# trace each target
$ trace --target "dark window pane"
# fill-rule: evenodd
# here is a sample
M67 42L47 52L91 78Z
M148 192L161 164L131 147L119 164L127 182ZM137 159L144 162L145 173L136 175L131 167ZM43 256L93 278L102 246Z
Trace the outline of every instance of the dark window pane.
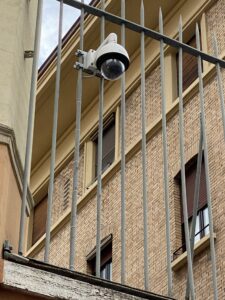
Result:
M115 158L115 123L114 118L113 120L103 131L102 153L102 171L104 172L113 162ZM98 152L98 139L94 140L96 147L95 167L95 177L97 176L97 172Z
M198 242L198 241L209 233L208 211L208 207L206 206L201 209L198 212L196 220L195 233L195 237L194 241L195 243ZM174 252L175 255L174 257L175 259L177 255L175 253L176 253L179 255L186 251L185 234L184 227L184 223L182 223L182 246ZM190 217L188 221L189 223L189 232L191 232L192 217ZM178 250L182 248L182 252L178 251Z
M103 279L112 280L112 260L110 259L109 261L105 263L105 265L101 267L100 277Z
M195 160L195 163L190 167L186 170L186 188L187 198L188 218L190 218L191 217L193 213L194 195L195 184L196 174L196 170L197 164ZM201 166L200 189L198 206L198 210L205 206L207 201L206 186L205 172L204 159ZM183 209L182 211L182 223L183 221Z
M112 280L112 241L110 241L110 243L105 246L101 251L101 258L100 273L100 277L104 279L111 280ZM96 257L95 257L90 260L88 260L88 264L90 271L90 272L92 275L96 275Z
M205 235L209 234L209 220L208 211L208 207L205 207L203 211L204 229L205 227L204 231Z

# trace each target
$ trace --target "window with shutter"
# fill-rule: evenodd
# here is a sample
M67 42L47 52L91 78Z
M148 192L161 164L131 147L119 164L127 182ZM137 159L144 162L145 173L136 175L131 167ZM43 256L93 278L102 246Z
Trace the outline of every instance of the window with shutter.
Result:
M197 164L196 159L194 163L193 161L190 166L186 168L186 186L187 202L188 214L188 218L191 218L193 213L194 196L195 182L197 168ZM201 170L200 187L198 205L198 210L202 209L206 204L207 202L206 184L204 160L202 161ZM182 224L183 222L183 213L182 215Z
M196 221L195 232L195 242L196 242L209 233L209 223L208 216L207 197L206 185L205 170L204 159L203 157L201 168L200 186L198 204L198 208ZM197 168L197 158L195 157L185 166L186 184L187 206L188 214L189 230L191 229L194 201L194 197L195 183ZM184 225L184 221L182 203L182 198L181 201L181 215L182 237L182 246L173 253L174 259L179 255L186 251L185 238ZM180 195L182 195L181 188L181 180L180 175L178 175L179 181L180 191Z
M113 114L110 119L105 122L103 131L102 150L102 172L104 172L113 162L115 158L115 119ZM94 142L95 146L95 179L97 176L97 172L98 152L98 138L95 138Z
M32 240L32 244L36 243L39 238L43 235L45 234L46 228L47 209L47 203L48 195L47 195L35 206L34 210L33 221L33 229Z
M101 242L101 254L100 273L100 277L103 279L112 280L112 235L110 235ZM92 275L95 275L96 273L96 249L95 249L91 251L92 252L88 255L87 259L89 271Z

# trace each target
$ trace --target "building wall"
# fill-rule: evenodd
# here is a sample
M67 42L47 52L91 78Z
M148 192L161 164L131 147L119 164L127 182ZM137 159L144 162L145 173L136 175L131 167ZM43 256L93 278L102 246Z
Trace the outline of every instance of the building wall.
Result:
M163 169L161 121L160 116L161 109L160 86L160 69L157 64L148 74L146 80L146 110L148 130L147 137L147 168L148 210L149 266L151 291L162 294L167 294L165 208L163 196ZM140 85L126 98L126 148L127 152L126 173L126 284L144 289L143 270L144 265L143 256L143 228L142 185L141 148L140 138L141 132L140 101ZM224 261L225 257L223 227L225 206L223 202L224 186L225 154L221 114L215 70L208 67L204 73L206 121L209 155L209 166L211 185L212 208L214 219L214 230L216 234L216 242L217 272L219 299L223 299L225 278ZM101 238L113 234L113 281L120 282L120 249L121 245L120 232L120 180L119 163L115 162L103 176L102 206L101 217ZM168 138L170 218L171 232L171 251L174 252L182 243L181 235L180 194L175 178L180 169L179 151L178 112L178 99L169 99L171 103L171 111L167 114L168 120L167 130ZM86 257L95 246L96 242L96 184L94 183L89 192L85 191L79 196L77 225L76 254L76 270L83 272L88 272ZM187 163L198 152L200 128L199 122L200 103L198 89L198 81L197 79L185 93L184 119L185 127L185 154ZM209 246L195 257L194 266L194 274L196 290L196 299L213 299L212 281ZM68 268L69 252L69 213L65 213L64 222L54 233L52 237L50 255L50 262ZM221 54L224 50L223 34L224 30L222 26L225 16L225 8L222 0L218 0L206 13L208 50L212 51L212 32L217 33ZM187 264L173 272L174 296L178 299L184 299L186 282ZM64 180L63 174L70 172L71 162L56 178L56 191L60 186L60 180ZM32 253L36 259L43 259L44 248L40 244ZM54 199L58 208L53 217L54 219L60 210L60 197ZM81 171L84 163L82 155L81 162ZM223 81L225 80L225 72L222 71Z
M8 0L0 2L0 29L1 33L0 48L0 63L1 67L0 80L0 92L1 96L0 103L0 124L7 126L15 132L17 144L21 161L24 162L26 139L26 135L28 108L31 74L32 59L24 59L24 50L33 50L33 44L37 5L37 1L19 0Z
M1 178L0 185L0 208L1 206L0 215L0 243L1 248L5 240L9 240L15 251L17 251L18 244L19 226L19 215L21 203L21 199L20 194L16 180L11 163L9 152L7 146L0 144L0 174ZM2 253L0 253L0 256L2 256Z
M33 50L35 22L36 24L37 1L19 0L6 0L0 2L0 29L1 33L0 46L0 63L1 67L0 78L0 175L1 180L0 187L0 250L2 247L4 240L9 240L15 251L17 252L21 201L21 187L26 140L27 128L28 109L31 75L32 59L24 59L24 50Z

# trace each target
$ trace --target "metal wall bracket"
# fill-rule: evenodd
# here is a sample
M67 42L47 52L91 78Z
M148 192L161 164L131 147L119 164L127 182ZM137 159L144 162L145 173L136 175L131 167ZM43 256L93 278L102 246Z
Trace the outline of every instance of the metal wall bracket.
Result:
M34 56L34 51L32 50L27 50L25 51L24 52L24 56L25 60L27 58L33 58Z
M12 252L13 248L10 244L8 240L5 240L4 244L3 245L3 255L4 259L8 260L12 260L13 258L13 261L20 263L29 262L29 259L21 255L13 254Z
M81 69L82 69L83 72L89 75L92 75L99 78L103 78L103 77L100 71L96 70L93 69L93 70L85 68L84 69L84 65L82 63L78 62L77 61L74 65L74 68L78 70Z
M5 253L11 253L11 252L13 249L8 240L5 240L3 246L3 258L5 255Z

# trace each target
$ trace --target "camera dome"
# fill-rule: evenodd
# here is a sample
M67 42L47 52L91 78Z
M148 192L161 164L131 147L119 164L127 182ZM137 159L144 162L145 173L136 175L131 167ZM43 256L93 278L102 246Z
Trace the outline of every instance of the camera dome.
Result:
M125 71L125 67L123 63L118 59L108 59L102 63L101 68L101 72L104 78L108 80L115 80L121 77L121 76L124 72Z
M129 66L129 57L127 51L120 45L114 42L110 42L100 48L97 52L96 59L96 65L97 67L101 72L104 78L110 80L115 80L119 78L122 74L122 73L126 71Z

